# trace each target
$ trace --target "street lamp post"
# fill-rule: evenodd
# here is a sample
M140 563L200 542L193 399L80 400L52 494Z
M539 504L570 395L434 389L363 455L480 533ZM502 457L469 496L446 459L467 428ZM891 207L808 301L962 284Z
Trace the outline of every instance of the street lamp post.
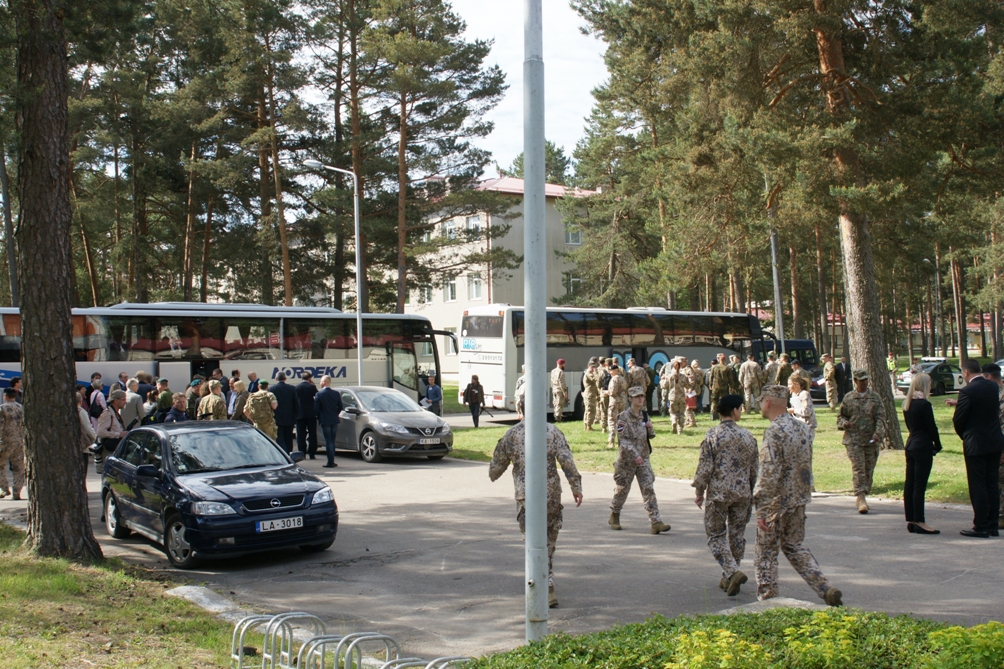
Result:
M354 172L324 164L316 160L305 160L302 165L311 169L324 169L348 175L352 178L354 197L354 232L356 241L355 260L355 265L357 296L356 324L357 330L357 362L358 384L363 386L363 336L361 302L363 291L362 260L362 250L360 226L360 200L357 177Z
M923 262L933 270L933 274L935 287L935 318L936 320L934 336L936 350L932 352L932 355L937 355L937 350L943 343L944 336L941 330L942 324L941 309L940 270L939 266L931 262L928 258L924 258Z

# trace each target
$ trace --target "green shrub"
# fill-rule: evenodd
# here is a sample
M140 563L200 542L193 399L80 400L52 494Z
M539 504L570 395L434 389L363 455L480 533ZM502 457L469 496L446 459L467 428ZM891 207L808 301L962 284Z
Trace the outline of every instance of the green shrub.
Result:
M928 635L933 654L924 665L924 669L998 669L1004 666L1004 625L998 622L991 622L971 628L955 626L933 632Z
M673 661L666 664L665 669L770 669L772 662L770 654L759 645L739 638L733 633L724 628L713 631L698 630L691 633L684 632L677 637Z

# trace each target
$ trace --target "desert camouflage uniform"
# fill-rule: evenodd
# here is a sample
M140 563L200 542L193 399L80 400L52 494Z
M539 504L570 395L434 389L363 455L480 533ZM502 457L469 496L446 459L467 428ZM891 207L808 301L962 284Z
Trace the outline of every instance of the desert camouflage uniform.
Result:
M637 478L646 511L652 524L661 522L657 501L654 490L654 475L649 458L649 440L655 436L654 429L646 429L642 412L635 413L630 408L621 412L614 422L615 427L611 432L617 432L619 439L619 452L614 467L615 492L611 505L611 512L619 514L629 494L633 481ZM644 459L640 465L635 461L639 456Z
M602 378L602 374L599 369L595 367L588 368L583 376L584 425L588 430L597 420L597 408L600 395L600 383Z
M627 381L622 374L613 375L608 388L609 398L608 421L609 428L608 441L608 447L613 449L616 445L616 431L617 417L626 409L628 384Z
M732 370L723 363L718 362L711 368L710 381L710 410L714 419L718 419L717 406L720 399L731 391L733 385L732 380Z
M776 376L776 385L779 385L787 387L789 378L793 371L790 363L783 361L779 361Z
M691 386L691 390L697 395L699 404L704 388L704 371L699 367L690 366L688 369L688 376ZM696 418L696 409L688 408L685 411L685 426L689 427L693 427L697 425Z
M0 487L5 493L12 492L19 495L25 484L25 470L23 412L22 406L16 402L3 402L0 406ZM7 475L8 463L12 472L13 478L13 488L9 490Z
M802 378L805 382L805 386L806 390L811 390L813 383L811 375L803 368L800 367L798 370L793 370L789 377L789 382L792 377L798 377Z
M577 469L566 438L558 428L551 424L547 424L546 446L547 450L547 536L549 585L553 586L553 558L558 533L562 526L561 485L556 466L561 466L573 495L582 495L581 477ZM521 533L525 534L525 422L521 422L508 430L497 443L489 469L490 480L495 481L502 476L511 463L518 520Z
M878 442L870 443L873 435L878 434L881 439L885 432L885 417L881 398L874 391L868 390L863 394L853 391L846 394L841 405L837 421L837 429L844 431L843 442L852 466L852 476L855 495L870 494L873 475L879 454L880 445Z
M825 383L826 395L827 402L832 412L835 411L838 403L838 388L836 378L836 366L833 362L828 360L824 365L823 372L823 379Z
M747 412L759 411L759 396L763 381L762 371L758 363L754 361L748 360L740 366L739 373L739 380L743 388L744 394L744 405Z
M791 414L797 420L809 426L812 430L814 436L818 426L818 422L814 410L813 402L809 391L803 390L796 394L793 393L790 398Z
M690 385L688 376L673 369L663 381L665 393L668 398L672 430L675 434L678 427L682 435L685 421L684 416L686 409L686 392Z
M777 377L780 366L776 359L774 360L769 360L764 369L763 375L764 379L763 385L779 385Z
M698 467L692 484L698 494L705 496L704 524L710 550L722 568L724 578L729 578L738 570L745 553L745 528L751 516L754 486L756 482L759 462L756 441L751 432L738 426L734 421L726 420L708 431L702 444Z
M822 598L830 585L809 550L802 546L805 532L805 505L811 501L812 465L812 437L810 429L787 414L782 414L765 430L760 455L760 469L753 495L758 519L764 519L769 529L766 533L758 529L755 551L755 566L759 601L778 596L778 548L782 551L796 571Z
M609 397L608 390L603 388L603 381L608 377L612 378L608 368L600 367L600 381L598 385L600 389L599 410L601 428L605 433L608 428L610 398ZM609 387L609 379L607 382Z
M629 368L626 375L629 387L639 386L640 387L647 392L650 380L646 371L642 366L636 366Z
M562 422L564 409L568 396L568 390L564 372L560 367L556 367L551 371L550 378L550 384L551 386L554 422Z
M515 385L514 396L517 409L517 413L521 416L525 415L526 378L524 373L517 380Z
M267 390L260 390L248 396L247 405L251 412L251 419L256 428L260 430L274 440L277 439L277 426L275 422L272 406L277 402L275 395ZM256 397L262 397L265 401L255 400ZM255 410L256 405L259 409Z
M227 420L227 409L225 400L221 396L211 393L202 398L199 403L197 411L197 418L200 420Z

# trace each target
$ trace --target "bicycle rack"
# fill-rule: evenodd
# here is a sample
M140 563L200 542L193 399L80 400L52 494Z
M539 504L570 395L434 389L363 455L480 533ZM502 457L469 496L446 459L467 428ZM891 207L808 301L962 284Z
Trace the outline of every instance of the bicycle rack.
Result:
M450 656L437 658L431 661L426 665L425 669L447 669L447 667L453 666L455 667L470 662L471 658L460 656Z
M380 669L402 669L406 667L422 667L426 666L426 661L416 657L410 657L408 658L402 658L391 660L380 666Z
M294 624L310 631L312 637L325 634L326 628L323 622L317 616L304 612L292 612L274 616L268 623L265 633L265 639L262 656L262 669L293 669L292 658L292 648L294 640Z
M345 659L341 669L362 669L362 644L367 644L373 642L382 642L384 648L386 661L392 661L391 652L396 659L401 657L400 647L396 640L389 636L377 633L362 633L351 638L347 637L342 641L349 641L345 648ZM336 668L339 658L339 652L343 643L336 647L335 656ZM359 659L357 664L353 658Z
M232 640L231 653L231 666L235 669L245 669L244 658L244 641L246 633L258 626L267 624L275 615L252 615L241 619L235 626Z

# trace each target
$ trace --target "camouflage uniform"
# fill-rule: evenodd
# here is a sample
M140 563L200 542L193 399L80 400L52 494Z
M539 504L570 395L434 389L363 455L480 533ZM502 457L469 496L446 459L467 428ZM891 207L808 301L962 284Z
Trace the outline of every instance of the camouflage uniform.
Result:
M874 391L868 390L863 394L853 391L845 395L837 418L837 429L844 431L843 442L852 467L854 495L866 495L870 492L873 474L878 458L880 446L878 442L871 443L872 436L877 434L881 437L885 432L885 417L881 398Z
M562 526L561 484L557 471L557 464L561 466L573 495L582 495L581 477L576 467L566 438L556 426L547 423L546 447L547 487L547 537L549 585L553 587L553 557L558 533ZM489 469L489 477L493 482L500 478L512 463L518 524L521 532L525 535L525 423L521 422L508 430L497 443Z
M277 439L277 426L275 422L272 407L277 401L273 393L267 390L259 390L249 396L246 405L252 421L255 427L273 439Z
M554 418L554 422L562 422L564 409L568 396L568 390L564 372L560 367L556 367L551 371L550 378L550 382L552 394L552 401Z
M629 387L633 387L637 386L642 388L647 392L648 386L650 382L648 375L644 368L636 365L629 368L626 375Z
M227 409L225 400L219 395L211 393L202 398L198 405L197 416L199 420L227 420Z
M814 412L813 402L810 394L807 390L803 390L796 395L791 396L790 404L792 408L790 412L793 417L811 427L814 436L819 423Z
M608 386L611 376L608 367L600 367L600 379L599 386L600 390L599 407L599 412L601 428L604 432L607 432L608 426L610 400L607 388L604 387L604 380Z
M691 389L695 394L697 398L699 407L705 384L704 381L704 372L699 365L695 366L692 364L688 369L688 373ZM685 411L685 426L690 427L697 425L696 418L696 409L688 408Z
M616 444L616 431L617 417L626 409L628 384L627 381L622 374L614 374L608 387L609 398L608 421L609 427L608 444L608 448L614 448Z
M584 425L588 431L597 420L597 408L600 395L600 384L602 375L598 368L594 366L590 366L583 375Z
M708 431L702 443L698 467L692 484L698 494L706 497L704 523L710 550L722 568L724 578L729 578L738 570L745 553L745 529L751 515L754 488L759 463L756 440L752 433L727 419Z
M776 379L776 385L787 386L789 377L791 376L793 370L790 364L786 361L782 360L778 364Z
M614 423L619 437L619 452L614 467L615 492L611 505L612 513L619 514L629 494L633 481L637 478L646 511L652 524L662 523L654 490L654 475L649 458L649 440L655 436L654 429L646 429L642 412L634 413L630 407L619 414ZM640 465L635 461L639 456L644 459Z
M823 373L823 379L825 383L826 395L827 402L831 411L835 411L838 403L838 389L836 377L836 366L830 359L824 364Z
M759 396L763 381L762 371L759 365L754 361L748 360L740 366L739 373L739 380L743 388L744 394L744 407L747 412L759 411Z
M791 373L788 378L788 382L793 377L798 377L802 378L805 382L806 390L811 390L813 385L813 381L811 376L805 369L800 366L798 370L793 369Z
M718 419L717 407L718 403L723 396L730 393L732 386L732 372L724 363L718 362L711 368L710 383L710 410L714 419Z
M22 406L16 402L5 401L0 406L0 476L0 490L5 495L13 491L14 495L20 497L20 493L25 484L25 469L23 415ZM13 488L9 490L7 475L8 463L13 475Z
M769 530L765 532L758 530L755 551L755 566L759 601L778 596L778 549L782 550L796 572L823 598L830 586L810 551L802 545L805 532L805 505L811 501L812 466L812 437L810 429L787 414L782 414L765 430L760 456L760 469L753 495L756 507L757 518L765 520Z
M684 427L684 413L686 409L686 392L690 387L689 379L686 375L674 369L663 381L670 409L672 431L676 433L678 427L681 435Z
M517 412L521 416L525 416L526 379L525 374L522 374L516 381L514 392L514 396Z
M779 363L775 360L769 360L764 368L763 375L763 385L779 385L778 379L777 377L779 369Z

